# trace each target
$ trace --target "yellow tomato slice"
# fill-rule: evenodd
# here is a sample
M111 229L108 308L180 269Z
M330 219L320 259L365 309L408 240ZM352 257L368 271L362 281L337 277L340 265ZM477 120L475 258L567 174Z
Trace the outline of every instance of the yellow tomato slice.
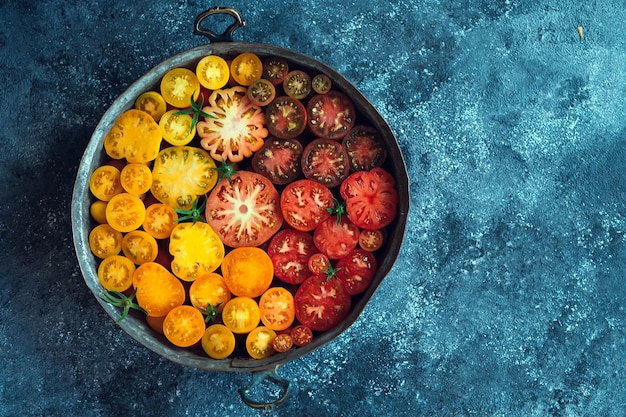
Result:
M163 332L166 338L173 344L179 347L189 347L199 342L203 337L205 330L205 321L201 312L194 307L187 305L181 305L170 310L163 321Z
M183 108L190 107L192 96L194 101L198 98L200 91L200 85L196 74L190 70L185 68L174 68L166 73L163 77L160 86L161 94L166 102L171 105L178 108Z
M150 267L143 270L140 277L132 276L132 281L137 283L136 298L138 305L145 309L148 315L155 317L160 317L164 316L172 309L183 304L186 296L184 287L180 280L173 275L166 269L154 268L153 263L149 263L141 266L137 269L141 268L145 265L150 265ZM152 274L146 272L152 271Z
M162 116L166 111L167 105L162 95L155 91L148 91L143 93L139 96L135 102L135 108L143 111L147 113L157 122L159 121Z
M262 295L259 301L259 307L261 315L261 320L266 327L278 331L287 329L291 326L295 318L295 308L293 295L287 289L280 287L271 287Z
M224 87L227 83L229 79L230 73L229 65L224 59L219 56L213 55L209 55L201 59L196 66L196 74L201 85L207 89L214 90Z
M95 169L90 178L89 185L91 193L98 199L104 201L109 201L114 196L124 191L120 179L121 174L119 169L111 165L104 165Z
M230 66L231 74L235 82L243 86L248 86L261 77L262 73L262 63L257 55L249 52L241 53L233 59Z
M156 259L158 251L158 246L155 238L150 235L146 232L141 230L134 230L125 235L122 240L122 250L125 256L134 262L135 264L140 265L148 262L152 262Z
M145 218L145 207L143 202L138 196L127 193L122 193L114 196L107 205L106 210L106 218L109 225L120 232L129 232L138 229L142 224Z
M223 359L229 356L235 350L235 338L233 332L225 326L221 324L213 324L206 329L202 339L202 345L203 349L207 354L210 357L214 359Z
M191 223L179 223L172 231L170 236L169 251L173 258L171 265L172 272L178 277L185 281L193 281L205 274L215 271L220 265L224 257L225 250L222 242L211 226L206 223L201 222Z
M119 254L122 248L122 240L123 238L122 233L114 229L109 225L105 223L97 226L92 229L89 235L89 245L91 250L94 255L102 259L106 258L110 256Z
M231 293L226 284L223 278L220 274L214 272L200 276L194 281L189 289L189 298L192 305L202 309L207 309L209 305L213 307L220 306L223 308L225 303L231 299Z
M170 110L164 114L159 123L163 135L163 139L172 145L179 146L187 145L194 137L196 133L196 126L192 127L193 119L191 115L187 114L177 114L179 110Z
M260 319L260 314L258 304L253 298L247 297L235 297L227 302L222 312L222 320L225 326L229 328L233 333L240 334L248 333L258 326Z
M106 152L111 158L118 159L126 158L127 162L136 162L143 163L151 161L158 155L162 139L161 131L158 125L150 115L142 111L135 109L130 109L120 115L104 140L104 145Z
M272 343L276 335L275 331L263 326L259 326L251 331L246 338L246 350L251 357L255 359L262 359L272 355L275 351Z
M141 195L149 191L152 183L152 174L149 166L143 163L129 163L122 168L120 176L120 181L122 186L126 192L137 195Z
M113 290L121 292L125 291L131 287L133 278L133 274L136 268L131 260L121 255L112 255L102 260L98 268L97 274L100 284L107 290Z
M146 209L145 219L142 226L145 231L156 239L165 239L169 237L176 224L178 216L174 208L167 204L159 203L150 204Z

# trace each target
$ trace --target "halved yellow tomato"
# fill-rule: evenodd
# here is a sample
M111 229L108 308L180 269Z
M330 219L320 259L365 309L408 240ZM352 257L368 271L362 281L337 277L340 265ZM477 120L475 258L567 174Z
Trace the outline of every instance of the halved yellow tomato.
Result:
M114 196L107 205L106 210L106 218L109 225L120 232L129 232L138 229L142 224L145 218L145 207L143 201L136 195L128 193L121 193Z
M167 204L161 203L155 203L150 205L146 209L145 219L142 226L146 232L155 238L160 239L165 239L169 237L176 224L178 216L174 208Z
M255 81L261 78L263 67L259 57L255 54L250 52L245 52L240 54L234 58L230 65L231 74L234 81L243 86L249 86Z
M105 290L113 290L121 292L125 291L131 287L133 279L133 274L136 268L133 262L129 259L120 255L113 255L104 259L100 264L97 271L98 280Z
M189 347L199 342L203 336L206 328L204 318L201 312L194 307L187 305L182 305L172 309L166 316L163 323L163 332L165 336L170 342L179 347Z
M102 165L94 170L90 177L89 185L91 193L98 199L104 201L109 201L114 196L124 191L120 179L121 174L119 169L111 165Z
M227 83L229 79L230 73L229 65L222 57L215 55L208 55L201 59L196 66L196 74L201 85L207 89L214 90L224 87Z
M162 131L163 139L172 145L179 146L187 145L194 137L196 133L196 128L193 124L193 117L188 114L180 114L178 110L170 110L164 114L160 120L159 125Z
M114 229L109 225L105 223L97 226L92 229L89 235L89 245L91 250L94 255L102 259L106 258L110 256L119 254L122 248L122 241L123 237L122 233Z
M134 230L124 235L122 242L122 251L124 255L136 264L139 265L143 264L147 262L152 262L156 259L158 251L158 246L155 238L150 235L146 232L141 230Z
M166 73L161 80L160 88L161 94L166 102L171 105L178 108L185 108L190 106L191 98L195 101L198 97L200 93L200 85L196 74L190 70L185 68L174 68Z
M240 334L248 333L258 326L260 319L260 314L258 304L253 298L247 297L235 297L227 302L222 312L222 320L225 326L229 328L233 333Z
M193 281L205 274L215 271L220 265L224 257L225 251L223 243L213 229L206 223L202 222L190 223L190 222L177 224L170 235L169 251L173 258L171 265L172 272L178 277L185 281Z
M126 192L137 195L141 195L149 191L152 183L152 174L149 166L143 163L129 163L122 168L120 176L120 181L122 186Z
M205 310L210 306L214 307L219 306L223 309L226 302L231 299L231 293L226 284L222 276L217 273L213 272L201 276L194 281L189 289L189 298L192 305Z
M120 115L104 140L104 146L107 154L114 159L121 159L125 158L129 162L136 162L143 163L151 161L158 155L162 139L161 131L158 125L148 113L135 109L130 109Z
M229 356L235 350L235 338L233 332L225 326L221 324L213 324L206 329L202 338L202 345L203 349L207 354L210 357L214 359L223 359Z
M167 105L162 95L155 91L148 91L143 93L139 96L135 102L135 108L142 111L148 113L157 123L162 116L166 112Z
M272 355L275 351L272 343L277 333L273 330L263 326L259 326L251 331L246 338L246 350L251 357L255 359L262 359Z

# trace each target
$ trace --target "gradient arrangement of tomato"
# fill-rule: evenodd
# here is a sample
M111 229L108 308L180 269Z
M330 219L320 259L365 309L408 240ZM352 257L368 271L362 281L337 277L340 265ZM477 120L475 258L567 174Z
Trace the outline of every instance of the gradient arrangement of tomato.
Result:
M380 134L357 110L349 97L334 86L326 74L312 73L280 57L260 57L250 51L234 56L204 56L194 68L175 68L167 72L156 89L138 95L134 108L122 113L103 142L108 161L94 170L89 183L93 201L90 211L94 221L88 242L98 264L98 277L110 303L126 308L143 311L147 324L177 347L202 350L216 361L234 355L260 359L307 345L322 333L338 326L350 311L353 296L363 293L371 284L378 265L377 253L386 245L387 229L397 215L398 195L393 175L385 169L386 149Z

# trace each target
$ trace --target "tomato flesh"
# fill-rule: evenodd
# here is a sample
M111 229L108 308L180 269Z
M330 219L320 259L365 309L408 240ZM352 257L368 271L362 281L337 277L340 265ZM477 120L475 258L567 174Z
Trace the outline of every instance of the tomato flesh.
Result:
M252 159L252 166L255 171L265 176L274 184L279 185L283 185L293 181L300 175L301 171L300 162L303 148L300 142L295 139L288 139L270 138L259 151L255 153Z
M367 171L382 165L386 158L386 150L378 131L372 127L368 126L355 126L343 139L342 144L347 154L351 171Z
M291 183L286 186L281 195L280 204L281 210L285 220L290 226L297 230L304 231L312 231L323 221L331 216L331 213L327 210L334 207L333 193L327 187L312 180L307 179L303 179Z
M359 228L355 225L347 218L343 216L338 222L335 217L331 217L322 222L315 230L314 235L314 242L320 252L324 254L330 259L340 259L345 256L357 246L360 232Z
M283 83L284 80L289 72L289 65L287 61L281 58L277 57L268 57L263 61L262 68L262 77L269 80L272 84L277 85Z
M354 125L356 120L356 114L354 106L349 98L342 93L335 91L331 91L325 94L319 94L312 97L307 105L308 121L309 128L313 134L319 137L331 139L340 139L346 135Z
M312 235L305 232L290 229L286 229L277 233L270 242L267 250L274 266L274 273L277 278L285 282L293 284L299 284L310 275L308 268L308 262L311 255L317 252Z
M299 322L305 325L315 331L327 331L338 325L347 315L351 306L351 298L345 287L341 281L337 279L332 279L328 280L325 275L313 275L305 280L300 286L296 292L294 299L296 311L296 316Z
M297 137L303 133L307 125L307 111L303 104L298 100L288 96L282 96L277 98L266 107L266 118L267 128L270 134L276 137L284 139L292 139Z
M304 150L301 163L302 165L302 171L306 178L314 180L330 188L340 185L343 180L349 175L349 169L348 156L339 142L333 140L320 138L309 143Z
M231 177L230 181L226 178L219 182L211 192L208 198L206 209L206 220L218 234L225 245L235 248L247 246L258 246L269 240L274 233L279 230L283 222L283 217L280 210L279 195L273 184L266 177L253 172L241 171Z
M336 267L336 277L343 282L349 294L354 295L364 292L370 285L377 269L377 262L375 256L371 253L357 248L350 252L349 254L338 261Z
M271 287L262 295L259 301L259 307L262 323L267 327L273 330L278 331L284 330L290 327L294 320L295 316L295 311L293 295L286 289L281 287Z
M311 77L305 72L301 70L294 70L288 73L283 83L283 88L287 95L295 99L301 100L307 97L311 90Z

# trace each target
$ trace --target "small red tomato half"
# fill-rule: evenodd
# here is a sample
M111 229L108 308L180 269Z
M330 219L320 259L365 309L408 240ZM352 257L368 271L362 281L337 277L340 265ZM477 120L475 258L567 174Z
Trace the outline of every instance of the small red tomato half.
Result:
M297 318L300 323L315 331L326 331L338 325L347 315L351 306L351 296L347 291L342 281L335 279L328 280L325 275L313 275L305 280L298 289L294 297Z
M341 196L346 202L346 211L351 221L359 227L365 229L380 229L390 224L396 216L399 195L395 187L395 180L392 175L380 167L367 171L361 171L353 173L341 184L340 191Z
M274 266L274 274L278 279L291 284L299 284L311 274L308 268L308 263L310 256L318 251L313 241L313 236L309 233L299 231L291 229L284 229L276 234L270 241L267 252Z
M340 185L343 180L349 175L349 163L348 156L341 144L334 140L320 138L312 141L306 146L303 152L301 164L303 173L306 178L314 180L330 188Z
M301 324L296 326L290 331L290 335L294 345L301 347L307 345L312 342L313 338L313 334L312 330L308 327Z
M356 112L352 101L345 95L337 91L329 91L328 93L315 95L309 101L307 107L309 129L315 135L319 137L337 140L343 138L354 126L356 119Z
M352 295L359 294L365 291L370 285L377 269L377 262L375 257L372 253L356 248L346 256L338 261L336 267L336 277L343 282L348 292Z
M324 254L330 259L341 259L353 250L357 245L360 232L359 228L355 225L346 217L342 217L339 222L335 217L330 217L319 224L314 233L314 242L320 252Z

